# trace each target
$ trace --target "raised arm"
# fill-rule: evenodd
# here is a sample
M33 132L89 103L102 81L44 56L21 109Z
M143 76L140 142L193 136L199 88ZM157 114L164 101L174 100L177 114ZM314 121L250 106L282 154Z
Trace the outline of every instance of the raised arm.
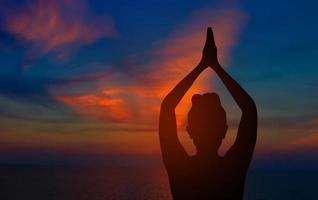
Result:
M177 132L176 118L175 113L175 109L183 97L203 70L207 68L206 61L205 63L206 58L205 47L204 49L201 61L187 76L176 85L170 93L166 96L162 102L161 106L159 124L159 135L162 154L164 164L168 167L178 163L180 161L187 158L188 156L183 147L178 139Z
M243 167L248 168L254 149L256 141L257 135L257 109L255 104L253 100L250 96L220 65L217 58L217 51L214 40L213 35L212 29L209 27L208 32L209 38L213 38L209 42L209 50L211 56L209 62L211 67L216 73L220 78L240 108L242 112L242 114L238 130L237 137L234 144L225 156L231 160L236 161L235 163L240 163Z
M254 149L256 141L257 135L257 111L256 106L253 100L243 88L219 65L213 67L215 71L221 79L227 88L230 92L235 101L236 101L242 112L241 118L235 142L226 155L230 160L237 161L234 163L240 163L246 170L249 165Z
M176 118L175 113L175 109L178 104L182 98L191 86L195 80L204 69L199 65L193 69L182 81L178 83L172 91L166 96L162 102L161 106L159 124L159 135L162 154L163 160L166 166L172 165L173 163L177 163L181 160L185 159L188 156L178 139L177 132Z

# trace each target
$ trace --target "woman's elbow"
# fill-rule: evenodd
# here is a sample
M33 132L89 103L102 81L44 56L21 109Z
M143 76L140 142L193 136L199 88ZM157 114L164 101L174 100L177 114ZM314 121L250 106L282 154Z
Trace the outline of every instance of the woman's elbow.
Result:
M175 107L171 101L171 100L168 99L170 98L165 97L161 103L161 110L165 109L163 110L170 109L174 109L174 107Z
M255 102L251 99L245 103L244 107L242 107L242 112L243 114L247 114L251 115L252 114L257 116L257 107Z

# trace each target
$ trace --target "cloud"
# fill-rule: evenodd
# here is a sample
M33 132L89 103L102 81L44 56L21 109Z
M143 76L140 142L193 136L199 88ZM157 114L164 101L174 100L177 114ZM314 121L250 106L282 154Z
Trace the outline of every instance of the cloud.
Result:
M295 149L312 150L318 150L318 130L313 130L312 133L303 137L291 142L289 145L290 145L290 149L296 150Z
M95 79L97 77L107 77L107 74L103 73L96 74L92 77L91 75L65 79L59 78L28 77L18 73L7 76L3 76L0 81L0 115L5 118L7 118L36 121L54 121L58 122L78 120L79 118L78 113L73 112L71 108L57 100L48 91L51 85L63 86L76 83L77 85L88 82ZM63 92L61 87L59 87L62 93Z
M39 96L31 98L24 97L19 96L22 98L16 98L3 95L0 94L0 114L1 116L0 123L3 127L3 119L11 119L31 121L50 122L66 122L78 120L80 118L77 113L73 112L70 108L61 103L57 101L52 100L49 96Z
M259 120L260 124L258 132L258 139L256 147L256 151L257 157L261 158L262 160L270 158L271 163L273 158L281 160L282 157L288 156L292 158L297 161L301 162L302 156L308 156L312 158L312 156L317 156L318 132L318 125L316 116L307 116L301 115L297 117L273 117L272 119L268 119L260 118Z
M163 97L199 62L205 38L207 25L214 27L216 42L219 48L219 53L222 63L226 63L230 61L230 51L236 43L240 32L245 23L246 17L243 11L236 7L218 7L216 8L206 8L199 10L191 15L184 24L180 24L166 38L156 42L153 47L148 53L131 55L117 65L118 70L108 71L113 74L106 80L102 79L97 81L99 82L99 87L96 92L78 95L56 95L57 99L69 105L79 112L92 118L103 119L109 123L114 122L149 123L156 126L160 103ZM178 108L177 112L179 125L184 124L184 116L188 108L191 95L194 93L206 91L211 88L211 74L204 74L186 95L185 99ZM140 60L146 60L149 61L140 65Z
M7 31L15 36L28 46L28 59L31 59L52 53L56 59L63 59L68 58L73 51L84 45L88 45L103 37L112 37L116 35L116 33L112 19L108 16L95 16L91 14L84 1L64 0L53 0L43 1L37 0L31 2L20 8L17 12L6 17L6 23L5 27Z
M133 116L129 113L129 109L125 107L125 101L123 98L112 96L111 98L108 94L106 90L102 93L98 94L89 94L74 96L63 96L57 97L57 101L58 100L72 106L75 109L94 117L94 118L101 119L109 121L117 121L124 122L128 120Z
M318 150L318 118L317 118L310 120L308 123L308 127L306 131L302 136L291 141L288 145L288 149L293 150L297 149L298 150L304 150L309 152L313 150Z
M17 78L19 84L15 84L15 80L9 80L10 88L0 87L0 90L10 94L20 94L14 101L6 96L0 98L0 101L5 108L2 113L3 117L0 121L7 132L7 139L2 135L3 143L12 144L13 149L20 146L56 149L67 152L73 148L77 151L92 152L112 152L144 154L160 152L156 131L160 104L164 96L199 62L205 38L207 26L213 26L222 62L229 62L231 50L235 45L245 21L245 14L238 8L232 8L224 7L199 10L189 17L184 23L177 25L171 33L152 44L152 48L146 53L136 53L127 57L108 70L82 76L74 76L66 80L47 80L41 76L40 81L33 81ZM64 48L73 47L73 42L55 43L45 34L37 39L30 33L25 34L23 41L32 44L30 51L36 51L40 57L46 54L63 52ZM184 124L184 117L189 106L189 99L193 93L207 91L212 88L211 83L212 74L206 73L198 80L177 110L179 126ZM57 109L51 105L33 105L39 102L47 103L47 99L36 101L32 97L37 94L50 98L53 104L57 101L61 104L66 105L73 110L60 111L65 107ZM21 96L27 96L31 95L32 106L16 99ZM57 17L61 13L59 4L49 1L53 6L55 5L60 9L44 7L43 9L51 9L58 12ZM78 119L74 116L72 111L82 114L85 118ZM20 14L31 12L25 6ZM186 137L181 137L183 144L191 144L191 141L184 142ZM88 18L80 20L85 26ZM81 36L75 41L82 41ZM34 8L43 4L39 2ZM63 116L64 112L71 114Z

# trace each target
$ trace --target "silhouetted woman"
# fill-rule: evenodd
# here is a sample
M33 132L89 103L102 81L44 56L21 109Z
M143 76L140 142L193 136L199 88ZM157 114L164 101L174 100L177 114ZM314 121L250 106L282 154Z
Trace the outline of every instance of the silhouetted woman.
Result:
M196 200L211 199L223 200L230 199L242 199L243 197L245 178L251 158L253 153L257 135L257 111L256 106L253 100L248 94L220 65L217 58L217 51L214 40L212 29L208 28L206 41L200 63L180 82L175 87L164 99L161 105L159 128L160 141L163 160L168 173L171 191L174 199L198 199ZM193 95L192 100L192 106L188 114L188 123L187 130L197 150L197 155L190 157L186 152L178 139L176 122L175 109L177 105L199 75L208 67L211 67L221 79L235 100L242 112L236 140L224 157L220 157L217 152L227 131L226 114L222 106L218 95L214 93L209 93L201 95L197 94Z

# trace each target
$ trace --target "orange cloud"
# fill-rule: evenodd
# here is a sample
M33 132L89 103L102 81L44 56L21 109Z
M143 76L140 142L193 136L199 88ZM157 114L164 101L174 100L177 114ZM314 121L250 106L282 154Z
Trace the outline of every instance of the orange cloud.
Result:
M310 134L306 136L291 142L289 145L290 145L290 147L294 149L294 148L309 149L307 150L314 149L318 149L318 131L314 131L316 132Z
M77 48L78 46L90 44L103 37L111 37L115 35L115 32L112 20L108 17L91 17L83 1L63 0L52 0L42 1L38 0L21 9L16 15L8 17L6 28L11 33L17 36L25 42L30 43L32 48L30 52L31 56L41 56L53 52L56 54L56 58L62 59L68 56L72 48Z
M56 97L56 99L65 103L71 106L78 111L87 115L94 118L113 121L119 121L123 122L128 121L131 117L131 115L128 108L125 107L125 100L121 98L117 97L108 97L108 95L104 95L102 94L88 94L76 96L60 96Z
M306 135L303 136L299 138L297 138L293 140L289 143L287 145L287 149L292 150L298 149L305 150L318 150L318 118L311 120L308 124L308 125L313 127L309 128L308 129Z
M142 66L130 60L143 59L145 55L134 55L133 58L124 63L128 72L123 71L121 72L115 72L106 80L99 80L100 88L94 93L76 96L59 96L58 99L78 110L79 112L94 118L114 119L118 122L145 123L151 124L156 128L160 102L164 96L188 73L197 65L201 57L201 52L204 44L206 27L211 26L214 28L216 41L220 58L222 63L228 63L229 59L230 51L237 41L239 32L244 24L246 18L243 12L237 8L221 8L217 9L203 9L193 14L186 23L178 27L171 34L152 50L147 55L153 60ZM212 88L211 83L211 74L205 73L199 79L187 94L182 103L178 106L177 113L179 126L185 123L185 116L189 106L191 96L195 93L208 91ZM111 102L109 98L113 98Z

